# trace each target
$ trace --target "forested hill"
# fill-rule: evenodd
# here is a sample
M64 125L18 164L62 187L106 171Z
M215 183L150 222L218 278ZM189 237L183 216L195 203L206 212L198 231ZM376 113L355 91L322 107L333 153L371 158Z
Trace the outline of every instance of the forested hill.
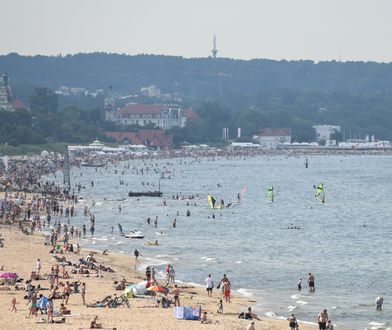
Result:
M245 61L221 58L186 58L170 56L142 55L133 56L99 53L70 55L63 57L32 56L22 56L14 53L0 57L0 71L7 70L13 86L42 86L57 88L63 85L68 86L85 87L91 90L102 88L112 85L115 90L122 92L138 91L141 86L156 85L165 93L177 93L184 97L204 99L227 95L240 96L255 94L263 90L285 89L306 92L313 91L330 93L336 91L354 94L372 94L392 91L392 64L369 62L344 62L282 61L261 59Z

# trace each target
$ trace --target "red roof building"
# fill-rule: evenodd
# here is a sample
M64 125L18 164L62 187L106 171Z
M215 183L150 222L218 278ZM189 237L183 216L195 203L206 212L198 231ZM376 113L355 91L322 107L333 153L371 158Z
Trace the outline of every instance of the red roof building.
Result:
M137 104L131 103L117 110L112 106L105 108L105 116L106 120L112 121L119 125L136 125L141 126L152 125L166 130L175 127L185 127L187 120L196 120L200 117L191 109L182 109L178 104Z
M105 135L114 139L118 143L122 144L143 145L147 147L154 148L171 148L173 141L173 136L167 133L163 130L141 130L137 132L115 132L111 131L109 132L105 132Z

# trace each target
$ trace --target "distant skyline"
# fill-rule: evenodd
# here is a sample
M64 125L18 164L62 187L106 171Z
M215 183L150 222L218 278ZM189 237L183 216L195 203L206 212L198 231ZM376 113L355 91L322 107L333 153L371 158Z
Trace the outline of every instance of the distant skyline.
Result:
M328 60L392 62L392 1L386 0L166 0L1 0L0 5L2 16L0 23L1 34L0 55L16 52L22 55L50 55L98 52L123 53L131 55L144 54L171 55L189 57L211 57L213 35L217 38L218 57L241 59L259 58L296 60L307 59L318 61Z

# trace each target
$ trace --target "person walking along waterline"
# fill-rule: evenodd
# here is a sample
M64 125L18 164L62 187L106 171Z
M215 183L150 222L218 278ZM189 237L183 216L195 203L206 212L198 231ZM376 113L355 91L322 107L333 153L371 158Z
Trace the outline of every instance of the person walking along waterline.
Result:
M213 280L211 276L211 274L209 274L205 281L206 285L206 288L208 296L212 296L213 284Z
M138 263L140 263L139 259L138 261L139 256L142 256L138 250L136 249L135 249L133 254L135 258L135 269Z

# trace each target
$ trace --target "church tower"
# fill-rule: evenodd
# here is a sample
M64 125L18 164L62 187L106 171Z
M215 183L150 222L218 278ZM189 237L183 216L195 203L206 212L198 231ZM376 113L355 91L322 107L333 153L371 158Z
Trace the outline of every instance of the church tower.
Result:
M104 101L105 120L110 121L115 121L116 119L116 99L113 94L112 90L112 86L109 86L108 94Z
M0 78L0 108L1 110L12 111L14 110L11 103L12 99L11 89L10 88L8 82L8 76L6 72L4 72L4 73Z

